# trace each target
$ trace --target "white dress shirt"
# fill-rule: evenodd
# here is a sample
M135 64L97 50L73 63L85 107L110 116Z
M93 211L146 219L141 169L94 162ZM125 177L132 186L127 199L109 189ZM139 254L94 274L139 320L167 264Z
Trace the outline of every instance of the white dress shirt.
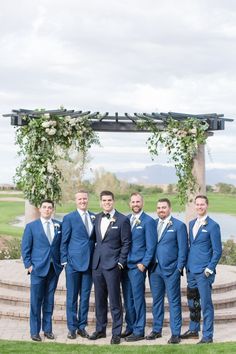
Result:
M47 226L48 222L49 222L51 237L51 241L53 241L55 232L54 227L54 225L52 219L45 219L41 217L40 218L40 219L42 223L45 234L47 235Z

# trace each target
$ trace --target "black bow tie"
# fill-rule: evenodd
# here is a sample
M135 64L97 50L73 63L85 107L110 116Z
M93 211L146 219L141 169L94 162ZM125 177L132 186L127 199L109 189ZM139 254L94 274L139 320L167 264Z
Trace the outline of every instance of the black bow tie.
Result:
M103 217L107 217L105 218L110 219L110 214L108 213L104 213L103 211L102 216Z

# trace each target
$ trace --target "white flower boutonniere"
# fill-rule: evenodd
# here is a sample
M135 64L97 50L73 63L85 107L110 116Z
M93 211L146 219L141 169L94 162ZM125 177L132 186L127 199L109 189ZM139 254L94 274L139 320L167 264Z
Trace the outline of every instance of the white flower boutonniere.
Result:
M113 217L111 219L110 217L110 222L111 224L115 223L116 219L117 218Z
M134 224L136 225L134 226L137 226L141 224L141 220L140 219L136 219Z
M169 222L167 224L167 228L168 228L173 225L173 223L170 219Z
M207 220L205 220L202 222L202 226L206 226L208 224Z
M60 224L56 223L54 223L54 227L55 229L60 228Z
M95 221L96 217L95 215L90 215L90 216L92 223Z

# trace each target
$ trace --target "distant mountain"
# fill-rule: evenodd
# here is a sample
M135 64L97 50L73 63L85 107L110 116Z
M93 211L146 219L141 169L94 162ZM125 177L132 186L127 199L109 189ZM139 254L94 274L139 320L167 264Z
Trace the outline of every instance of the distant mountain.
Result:
M155 165L151 165L153 166L148 166L141 170L130 171L122 172L117 172L115 173L118 178L130 182L128 183L149 184L173 184L177 182L177 178L176 176L174 167L169 166ZM220 182L236 185L236 170L210 169L212 170L206 170L206 185L214 185Z

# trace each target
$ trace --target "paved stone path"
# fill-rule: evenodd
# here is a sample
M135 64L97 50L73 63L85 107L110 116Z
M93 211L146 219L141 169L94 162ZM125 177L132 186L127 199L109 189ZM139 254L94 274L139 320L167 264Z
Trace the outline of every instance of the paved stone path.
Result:
M29 329L29 325L28 321L3 318L0 318L0 339L15 340L30 340ZM0 279L16 283L16 282L29 284L29 279L26 275L21 261L9 261L0 261ZM54 324L53 330L56 336L55 342L77 344L89 344L87 345L96 344L96 345L103 344L110 344L111 330L108 326L107 338L96 340L98 341L91 341L78 336L76 340L71 340L67 339L67 329L65 324L57 323L59 324ZM236 323L234 322L227 322L229 323L215 325L215 331L214 342L219 342L236 341L236 329L235 331ZM215 285L224 284L228 284L236 280L236 267L223 266L219 266ZM166 344L170 336L170 331L169 327L163 327L163 337L153 341L144 340L133 343L127 343L123 339L121 345L149 345ZM181 342L182 344L187 343L197 343L198 340L186 340ZM60 280L59 286L64 287L64 274ZM94 327L90 325L87 329L90 334L94 331ZM152 330L150 328L146 328L146 335ZM187 326L183 326L182 332L187 331ZM186 281L184 278L182 287L186 287ZM51 342L50 340L42 338L44 341Z

